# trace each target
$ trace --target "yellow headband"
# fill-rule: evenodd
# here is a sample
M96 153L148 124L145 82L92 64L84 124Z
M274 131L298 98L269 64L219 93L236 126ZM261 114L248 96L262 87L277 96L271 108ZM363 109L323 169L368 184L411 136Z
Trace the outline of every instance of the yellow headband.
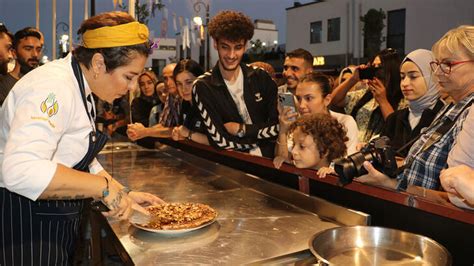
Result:
M149 32L147 26L138 22L131 22L129 23L123 24L115 26L106 26L92 30L88 30L84 33L82 37L83 41L83 46L86 48L107 48L125 46L140 44L144 43L148 41Z

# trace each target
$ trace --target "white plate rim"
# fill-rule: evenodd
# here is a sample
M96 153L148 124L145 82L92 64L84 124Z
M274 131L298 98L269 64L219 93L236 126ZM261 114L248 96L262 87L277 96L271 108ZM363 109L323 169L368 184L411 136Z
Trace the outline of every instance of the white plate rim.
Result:
M210 221L200 225L196 227L183 229L172 229L168 230L160 229L156 229L145 227L135 223L130 223L134 226L139 229L140 229L151 232L156 233L171 235L176 234L180 234L189 232L197 230L212 224L213 223L217 220L217 217L216 217Z

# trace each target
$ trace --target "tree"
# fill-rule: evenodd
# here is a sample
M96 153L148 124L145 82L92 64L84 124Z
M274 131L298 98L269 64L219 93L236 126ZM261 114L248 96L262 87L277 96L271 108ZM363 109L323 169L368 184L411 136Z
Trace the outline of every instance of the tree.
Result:
M262 53L264 49L263 44L260 39L258 39L255 41L250 40L251 48L250 47L250 52L257 54L258 53Z
M157 9L160 10L165 6L162 2L161 0L157 1L153 1L152 4L151 9L149 8L147 3L142 4L141 5L139 0L135 1L135 16L136 20L143 24L148 25L150 14L152 18L153 17L155 16L155 12ZM128 7L124 4L122 4L118 7L124 11L128 11ZM151 10L151 15L150 13Z
M381 9L377 10L371 9L360 19L364 24L363 30L364 38L364 57L371 58L377 54L381 50L380 48L382 41L382 31L385 26L384 21L386 17L385 12Z
M264 61L265 54L266 50L266 48L263 44L260 39L258 39L254 41L250 40L251 48L247 51L249 62L262 61Z

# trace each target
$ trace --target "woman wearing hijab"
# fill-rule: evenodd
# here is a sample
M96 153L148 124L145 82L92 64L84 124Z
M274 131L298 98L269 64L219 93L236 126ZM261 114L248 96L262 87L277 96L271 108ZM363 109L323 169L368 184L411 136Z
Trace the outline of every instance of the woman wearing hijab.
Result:
M341 84L342 83L346 80L348 79L354 74L356 67L357 66L350 66L346 67L343 69L341 71L338 78L337 83L338 81L337 85Z
M387 117L386 124L382 135L388 136L391 140L391 145L396 151L418 136L422 128L429 126L439 111L444 105L440 98L439 89L439 85L431 75L430 62L435 60L431 51L423 49L419 49L408 54L402 62L400 73L401 80L400 84L401 90L405 98L408 102L409 106L403 109L396 111ZM406 157L409 147L407 147L401 151L399 155Z

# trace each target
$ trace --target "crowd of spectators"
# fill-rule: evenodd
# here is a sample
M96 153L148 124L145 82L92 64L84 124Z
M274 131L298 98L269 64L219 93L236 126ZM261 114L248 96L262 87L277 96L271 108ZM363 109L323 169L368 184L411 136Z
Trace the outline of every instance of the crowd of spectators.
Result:
M272 159L278 169L284 162L300 168L314 168L322 178L328 173L335 174L332 161L358 152L376 137L387 136L400 165L398 176L389 176L369 162L362 163L368 173L354 179L359 182L436 198L460 198L459 206L468 207L474 204L474 166L470 142L473 135L474 122L471 104L474 96L474 26L460 26L447 32L430 50L420 49L411 52L402 60L402 55L392 48L382 50L366 64L346 66L336 78L313 71L313 55L302 48L286 53L284 60L283 83L278 79L272 66L264 62L255 62L249 65L241 63L254 31L254 25L247 16L239 12L222 11L209 22L209 32L220 60L206 73L197 62L187 59L166 66L160 78L151 71L144 71L138 78L138 93L128 106L129 99L116 100L115 104L97 103L99 120L110 134L121 133L140 144L153 146L154 138L171 138L176 141L187 140L211 146L218 149L234 150ZM0 24L0 94L3 100L19 78L38 66L43 44L42 34L34 28L25 28L12 35ZM279 94L292 94L295 106L285 106L279 102ZM5 65L14 58L16 62L14 69L7 73Z

